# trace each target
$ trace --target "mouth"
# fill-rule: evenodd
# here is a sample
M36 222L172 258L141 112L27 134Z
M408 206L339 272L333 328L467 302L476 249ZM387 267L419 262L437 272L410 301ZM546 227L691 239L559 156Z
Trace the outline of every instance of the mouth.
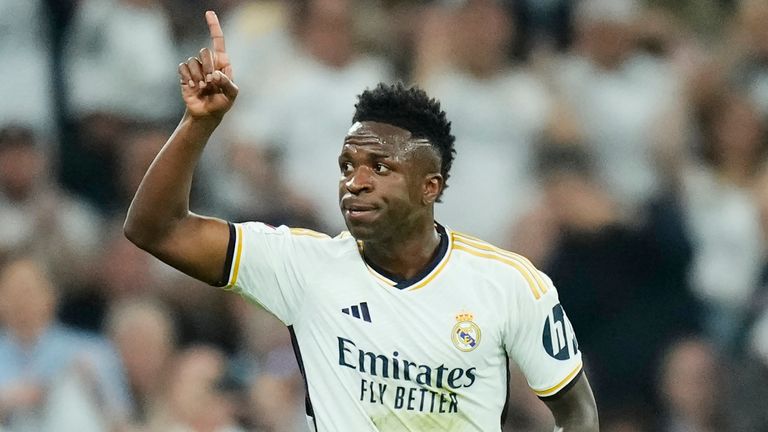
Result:
M351 203L349 204L344 204L342 208L344 216L349 220L354 221L361 221L368 220L376 212L377 208L374 206L368 204L356 203Z

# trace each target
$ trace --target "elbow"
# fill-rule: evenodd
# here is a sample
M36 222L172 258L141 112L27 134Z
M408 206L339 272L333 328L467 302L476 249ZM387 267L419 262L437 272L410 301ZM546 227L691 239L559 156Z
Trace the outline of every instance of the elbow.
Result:
M136 246L144 250L149 251L152 249L151 238L152 236L148 234L146 230L129 215L126 219L123 225L123 234L128 240Z
M133 244L143 250L151 254L156 256L162 253L177 225L175 223L157 224L150 220L132 217L130 210L123 224L123 235Z
M123 234L130 242L139 247L141 247L142 241L141 230L137 227L135 222L129 217L124 221L123 228Z

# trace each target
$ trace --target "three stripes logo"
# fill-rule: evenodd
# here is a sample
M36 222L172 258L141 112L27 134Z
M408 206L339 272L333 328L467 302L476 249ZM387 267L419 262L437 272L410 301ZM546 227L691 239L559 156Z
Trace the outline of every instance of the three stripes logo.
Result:
M368 307L367 302L363 302L358 305L354 305L341 309L342 313L353 316L355 318L361 319L367 322L372 322L371 320L370 313Z

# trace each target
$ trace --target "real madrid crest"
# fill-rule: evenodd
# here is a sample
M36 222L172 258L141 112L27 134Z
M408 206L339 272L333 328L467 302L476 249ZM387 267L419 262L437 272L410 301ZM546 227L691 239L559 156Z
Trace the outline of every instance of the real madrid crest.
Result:
M457 321L452 330L451 339L456 348L464 352L468 352L473 350L479 345L481 338L481 331L478 325L473 322L474 317L472 313L460 313L455 316Z

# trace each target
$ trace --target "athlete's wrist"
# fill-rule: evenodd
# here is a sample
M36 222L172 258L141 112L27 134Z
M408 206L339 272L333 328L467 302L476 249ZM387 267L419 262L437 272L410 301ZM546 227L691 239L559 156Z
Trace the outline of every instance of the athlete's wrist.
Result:
M216 129L223 119L223 115L219 116L210 115L200 116L194 115L187 110L184 115L181 121L181 125L191 130L209 135Z

